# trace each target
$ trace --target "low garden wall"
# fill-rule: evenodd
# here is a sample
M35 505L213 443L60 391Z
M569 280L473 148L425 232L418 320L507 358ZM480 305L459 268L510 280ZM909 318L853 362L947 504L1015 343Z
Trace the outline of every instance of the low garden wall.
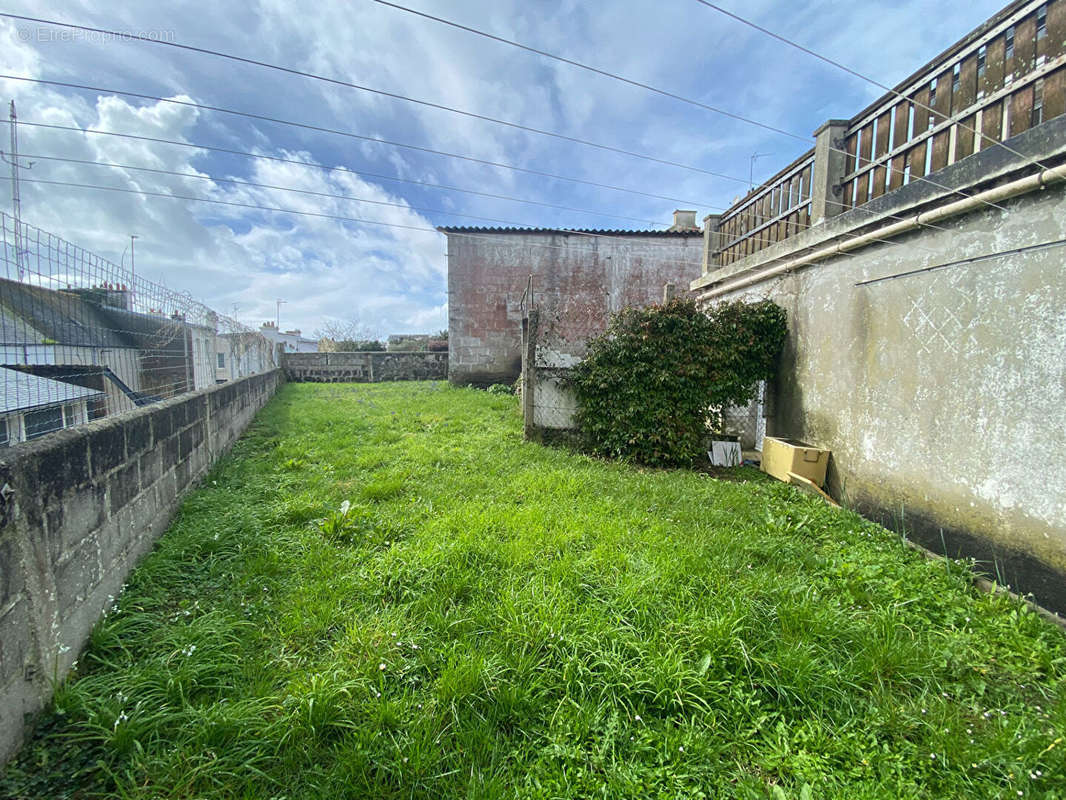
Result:
M46 704L54 687L66 676L93 627L118 594L129 572L166 528L184 493L201 477L241 433L258 410L272 397L284 377L277 369L63 431L0 452L0 732L0 765L20 747L27 720Z
M379 382L413 380L446 380L448 375L448 352L400 351L388 352L374 351L370 352L291 353L283 354L282 364L287 380L295 382Z

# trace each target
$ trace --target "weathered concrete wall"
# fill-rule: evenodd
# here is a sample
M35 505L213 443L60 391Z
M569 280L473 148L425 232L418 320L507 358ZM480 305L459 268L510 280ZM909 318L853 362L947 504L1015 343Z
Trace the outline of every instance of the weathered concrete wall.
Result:
M254 415L275 392L283 376L275 370L63 431L4 451L0 467L0 484L7 489L0 529L0 764L20 746L27 716L39 711L49 699L54 680L64 679L98 618L111 604L133 566L166 528L183 495L236 439Z
M1066 188L1062 182L973 211L868 247L716 297L712 300L769 297L788 310L790 330L782 376L771 399L770 434L797 437L832 450L830 488L871 517L906 531L935 552L980 559L984 569L1054 610L1066 611L1066 463L1061 454L1061 433L1066 427L1066 248L1056 247L920 271L961 259L1066 239ZM936 174L937 182L974 191L982 176L1033 171L1025 162L998 148L969 158ZM939 195L943 203L960 199L927 184L912 184L867 205L893 222ZM1010 141L1011 146L1051 163L1064 148L1066 127L1059 118ZM872 222L868 212L856 210L796 237L797 247L823 246L831 237ZM780 245L719 271L736 279L783 255ZM711 291L717 275L712 274L693 287Z
M288 380L296 382L378 382L412 380L445 380L448 376L448 354L444 352L337 352L333 353L287 353L282 356L282 366Z
M468 233L448 236L449 348L449 381L459 384L513 383L521 371L521 302L529 274L533 274L533 302L540 312L543 345L577 357L583 356L585 340L603 331L608 316L626 306L661 302L665 282L684 287L701 273L702 237L700 232L646 232L608 238L547 231L487 230L483 236Z

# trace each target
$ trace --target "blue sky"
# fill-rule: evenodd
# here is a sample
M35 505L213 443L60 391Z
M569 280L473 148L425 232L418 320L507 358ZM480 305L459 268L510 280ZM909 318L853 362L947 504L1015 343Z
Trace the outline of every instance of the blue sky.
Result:
M255 58L734 176L740 182L598 150L360 91L179 50L133 42L69 40L31 23L0 20L0 59L4 73L176 97L682 199L702 217L744 194L752 153L768 154L755 163L757 183L812 145L730 119L366 0L298 4L273 0L244 3L6 1L0 11L164 36L178 42ZM351 175L153 143L30 128L19 129L21 152L120 163L286 186L401 204L401 208L94 166L39 161L31 177L100 184L297 209L415 227L490 224L449 212L539 226L640 229L668 223L677 202L520 173L405 149L149 101L0 80L0 101L17 100L20 119L174 139L347 168ZM274 316L276 298L283 298L282 326L312 332L330 320L355 320L379 334L438 330L446 326L445 241L441 234L148 197L28 184L23 185L23 219L118 261L131 233L137 233L138 273L185 291L253 326ZM852 116L881 93L875 87L797 52L691 0L617 0L605 4L572 0L400 0L402 4L586 63L806 136L828 118ZM786 2L721 0L723 6L886 83L901 80L1002 7L997 2ZM597 211L578 213L394 181L389 176ZM10 189L5 181L0 202L9 211Z

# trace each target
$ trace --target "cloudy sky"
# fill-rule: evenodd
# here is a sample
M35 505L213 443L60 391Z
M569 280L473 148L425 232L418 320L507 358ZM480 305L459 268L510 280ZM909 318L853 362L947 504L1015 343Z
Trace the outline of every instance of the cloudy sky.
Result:
M277 64L685 165L666 165L362 91L169 47L74 34L68 30L0 17L0 64L3 74L101 87L91 92L0 78L0 101L16 100L20 120L157 138L274 157L256 158L120 137L20 125L20 150L37 163L24 173L22 219L119 262L130 233L137 234L137 271L253 325L274 317L276 299L283 299L281 326L311 332L328 321L356 319L379 334L436 331L446 326L445 242L436 225L520 225L605 228L648 228L667 224L675 207L697 208L700 216L725 207L746 189L753 153L757 183L813 144L737 121L367 0L326 0L313 4L266 0L245 3L5 0L4 12L137 33ZM400 4L604 69L806 137L827 118L852 116L881 92L691 0L450 0L397 0ZM999 9L1003 0L720 1L723 6L890 85L902 79ZM118 94L135 92L257 114L367 137L327 133ZM304 211L319 217L145 195L30 183L28 179L61 181ZM624 191L511 170L369 140L385 140L631 190ZM169 176L132 167L190 173L196 178ZM0 205L10 212L10 187L5 180ZM253 187L225 181L243 181L291 189ZM124 165L79 164L47 157Z

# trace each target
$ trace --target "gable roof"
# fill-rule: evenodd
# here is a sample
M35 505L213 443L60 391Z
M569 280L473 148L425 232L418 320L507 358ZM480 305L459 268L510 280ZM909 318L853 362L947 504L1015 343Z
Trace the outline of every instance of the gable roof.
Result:
M72 346L128 348L137 346L101 312L99 306L74 292L50 289L8 279L0 279L0 341L6 344L32 344L55 343Z

